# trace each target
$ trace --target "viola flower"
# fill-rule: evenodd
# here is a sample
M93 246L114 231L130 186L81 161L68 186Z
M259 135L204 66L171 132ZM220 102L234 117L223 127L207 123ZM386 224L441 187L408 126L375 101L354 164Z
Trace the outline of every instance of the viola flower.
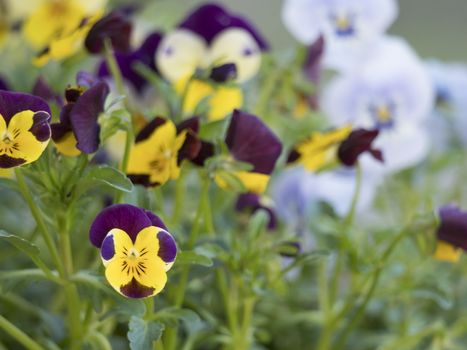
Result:
M33 162L38 159L47 146L50 139L51 133L49 124L50 118L50 109L46 102L40 98L27 94L0 90L0 168L5 169L16 167Z
M364 55L367 48L374 41L379 39L394 21L398 13L398 6L396 0L361 0L357 1L339 0L335 1L321 0L285 0L282 14L282 18L286 27L297 40L306 45L313 44L322 34L325 44L325 51L322 63L327 67L340 70L347 69L358 61Z
M33 47L40 52L32 62L38 66L44 66L50 59L60 60L73 55L81 49L85 37L92 26L99 18L106 3L106 0L99 0L95 1L91 0L60 0L56 1L46 1L39 4L25 21L22 27L24 36Z
M100 142L100 126L98 122L98 117L104 110L105 100L109 93L109 87L105 82L99 81L92 82L92 85L88 85L88 76L81 73L77 77L78 86L68 88L65 93L67 103L62 107L60 115L60 122L51 124L52 132L52 138L59 152L67 156L77 156L82 152L88 154L95 153L98 149Z
M110 285L119 293L128 298L144 298L153 296L161 292L167 281L167 272L172 266L176 258L177 249L175 241L160 218L148 211L128 204L119 204L108 207L99 213L92 224L90 230L90 240L93 245L100 249L100 253L105 269L105 276Z
M365 166L379 172L394 172L413 165L419 162L427 156L429 147L428 137L425 128L425 122L433 106L433 92L432 85L425 69L413 50L403 41L395 38L388 38L375 45L367 60L362 62L360 67L356 70L335 78L326 89L323 95L322 106L325 113L334 125L339 126L350 124L355 128L362 128L370 130L376 129L380 132L373 146L384 153L384 164L373 161L370 157L365 157Z
M255 193L245 193L238 196L235 208L237 212L248 212L251 214L255 213L257 210L261 209L265 210L268 214L269 218L267 226L268 230L272 230L276 229L277 225L277 220L276 215L274 209L274 205L272 201L265 196L261 196Z
M346 126L337 129L322 133L315 132L306 140L296 145L290 153L288 159L288 163L297 163L303 165L308 171L318 171L323 169L340 163L346 166L354 166L361 154L368 151L372 156L382 162L382 152L372 148L372 144L379 132L378 130L372 130L358 129L352 131L350 126Z
M259 194L264 192L268 184L270 175L274 168L275 164L281 153L282 147L280 140L276 136L258 117L238 110L234 110L227 132L225 141L231 156L235 160L248 163L252 165L253 169L249 171L239 171L235 172L235 176L240 180L248 191ZM228 188L228 185L217 175L215 179L219 187Z
M156 65L162 76L172 84L180 95L185 95L183 109L185 113L193 113L200 101L207 98L209 107L207 114L208 119L215 120L223 118L235 108L240 108L243 103L243 95L239 87L233 84L215 84L215 79L207 82L200 79L190 79L198 69L204 70L228 64L234 64L237 72L236 77L231 81L237 83L243 83L256 75L261 65L261 52L268 47L266 41L252 25L244 18L230 13L220 6L213 4L206 4L195 10L180 23L175 30L165 35L156 53Z
M111 42L113 50L119 52L126 52L130 51L130 39L132 31L132 24L124 13L117 11L113 11L100 19L92 26L87 34L84 44L89 53L94 54L102 53L104 49L104 40L107 39Z
M458 261L463 251L467 251L467 212L460 210L456 205L446 205L448 206L441 207L439 211L440 223L437 229L436 236L437 234L437 242L436 249L434 256L436 259L445 261L454 262Z
M467 146L467 122L465 116L467 112L467 66L463 64L451 63L444 63L436 61L429 61L424 64L430 75L432 83L435 89L435 107L433 112L430 117L429 123L434 126L430 128L430 136L435 141L433 145L437 150L443 150L452 144L453 138Z
M135 144L130 153L127 171L128 176L134 183L146 186L155 186L162 185L171 179L177 179L180 174L180 168L181 162L185 159L191 159L196 157L200 149L201 145L196 135L198 131L199 123L198 118L193 118L186 120L177 127L169 120L157 116L140 131L135 140Z

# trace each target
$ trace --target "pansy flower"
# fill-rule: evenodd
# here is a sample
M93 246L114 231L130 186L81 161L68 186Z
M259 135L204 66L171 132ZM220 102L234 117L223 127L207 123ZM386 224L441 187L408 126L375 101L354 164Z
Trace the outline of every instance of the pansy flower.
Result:
M177 249L175 241L160 218L148 211L128 204L119 204L108 207L99 213L92 224L90 230L90 240L93 245L100 249L100 253L105 269L105 276L111 286L119 293L126 297L133 298L144 298L153 296L161 292L167 282L167 272L172 266L176 258Z
M156 65L162 76L174 85L178 92L185 95L183 108L185 113L192 113L200 101L208 98L209 110L207 114L208 118L212 120L223 118L235 108L239 108L243 103L243 97L238 85L215 84L215 80L190 79L198 69L206 69L227 64L234 64L237 72L234 82L241 83L251 79L258 72L261 62L261 52L268 47L266 41L252 25L243 17L230 13L220 6L215 4L208 4L200 7L187 16L178 26L175 30L165 35L156 53Z
M46 102L40 98L27 94L0 90L0 168L7 169L33 162L38 159L47 146L50 139L51 133L49 124L50 118L50 109Z
M266 211L269 219L267 225L268 230L272 230L276 229L277 225L277 220L274 208L274 204L271 199L264 196L261 196L255 193L245 193L239 195L237 199L235 207L236 211L241 212L247 212L251 214L255 213L257 210L261 209Z
M102 10L106 3L106 0L63 0L51 1L47 0L40 3L25 21L22 27L24 35L30 44L40 52L34 60L34 64L41 66L45 64L51 59L59 60L71 56L79 51L82 47L86 35L93 24L98 20L101 15Z
M454 262L458 261L463 251L467 251L467 212L460 210L456 205L447 205L439 209L439 216L440 222L436 232L437 240L436 249L434 255L436 259L444 261Z
M200 149L201 145L196 135L198 131L199 123L197 118L187 119L177 127L172 121L160 117L156 117L141 130L136 137L134 146L131 149L127 171L129 178L135 183L147 186L156 186L161 185L172 179L177 179L180 174L180 170L181 162L185 159L192 159L196 157Z
M325 113L337 127L350 124L357 128L362 128L370 130L376 129L380 132L373 146L384 153L384 163L376 162L367 157L364 165L376 171L390 172L397 171L417 163L427 156L429 147L428 138L424 123L433 107L433 88L424 66L413 51L403 40L395 38L387 38L374 46L366 61L362 61L358 69L335 78L324 91L322 102L322 106Z
M282 18L286 27L297 40L306 45L313 43L322 35L325 43L325 50L323 62L326 67L342 70L350 67L366 54L366 48L381 37L397 16L398 8L396 0L361 0L357 1L343 0L285 0L282 14Z
M77 156L82 152L87 154L91 154L97 151L100 141L100 126L98 122L98 117L103 111L106 98L109 93L109 87L105 82L99 81L89 81L88 75L83 73L79 73L77 79L78 86L66 88L65 97L67 102L62 108L60 114L60 122L51 125L52 131L52 138L59 152L67 156Z
M282 151L282 146L280 141L274 133L256 116L238 110L234 110L227 132L225 141L231 157L237 161L249 163L253 168L248 171L237 171L233 174L240 180L247 191L260 194L264 192L269 181L269 178ZM220 187L225 188L229 187L221 177L217 176L215 179Z
M382 154L380 150L376 150L372 148L372 144L379 132L378 130L368 130L362 129L352 130L350 126L344 126L344 127L326 132L314 132L308 139L297 144L289 154L288 159L288 163L297 163L303 165L308 171L318 171L324 168L341 163L346 166L354 166L361 153L368 152L375 158L382 162Z
M105 44L105 40L109 40L114 51L121 52L128 52L130 49L130 39L132 31L132 24L124 13L119 11L113 11L103 17L93 24L86 36L84 43L84 45L90 54L98 54L103 52Z

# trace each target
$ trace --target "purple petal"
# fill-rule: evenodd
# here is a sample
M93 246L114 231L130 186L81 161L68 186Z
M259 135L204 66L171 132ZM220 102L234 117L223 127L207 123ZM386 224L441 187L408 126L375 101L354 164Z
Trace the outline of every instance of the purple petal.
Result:
M155 53L162 38L162 33L156 32L148 36L140 48L134 52L128 53L119 53L115 54L116 61L125 80L131 83L138 92L141 92L147 83L146 79L136 72L134 68L135 63L139 62L147 66L153 71L157 72L154 60ZM105 61L102 61L98 69L97 75L100 77L109 77L110 73Z
M277 137L260 119L255 116L235 109L227 132L226 143L231 153L236 160L251 163L254 167L252 171L265 174L270 174L273 170L276 162L281 153L282 147L280 141Z
M158 256L166 263L170 263L174 261L176 257L177 251L177 249L175 241L171 235L168 232L164 231L160 231L157 236L159 241L159 247Z
M146 227L152 226L151 220L145 212L144 210L132 205L124 204L117 204L106 208L99 213L92 224L90 230L90 240L93 245L100 248L108 232L115 228L121 229L127 233L134 243L135 242L137 234Z
M314 83L314 84L318 84L319 80L320 80L321 66L322 57L325 49L325 44L323 36L320 36L315 42L308 47L306 56L305 60L303 64L303 71L307 79Z
M154 226L160 228L161 228L167 231L168 230L161 218L150 211L146 210L145 209L145 213L150 220L151 220L152 226Z
M237 76L237 69L235 64L233 63L226 63L228 64L223 64L223 65L212 68L209 78L213 81L217 83L223 83L236 78Z
M92 54L98 54L102 52L104 48L104 40L106 39L110 40L114 50L118 52L128 52L130 49L130 38L132 30L132 25L126 15L117 11L114 11L103 17L94 24L88 33L84 43L87 50Z
M51 131L49 123L51 116L47 113L43 111L38 111L33 116L33 124L29 130L36 138L39 142L44 142L51 138Z
M28 94L24 93L5 91L0 89L0 114L4 119L7 124L14 115L22 111L29 110L36 112L42 111L46 112L50 115L52 114L48 105L42 98Z
M467 212L460 210L457 206L453 205L448 205L443 207L439 210L440 224L438 228L437 233L438 238L464 250L467 251Z
M195 158L190 159L190 161L196 165L200 166L204 166L204 162L209 158L215 155L215 148L213 143L201 140L200 150L198 152Z
M196 9L182 21L179 25L180 28L184 28L194 32L204 38L209 45L216 35L225 29L230 28L242 28L252 35L262 50L268 49L268 43L256 29L254 26L245 19L243 17L229 14L224 8L216 4L206 4Z
M47 83L41 76L39 76L36 81L34 85L32 90L32 94L50 102L51 101L55 102L58 106L62 106L63 102L61 97L52 90L52 89Z
M358 129L351 132L349 136L342 142L338 149L337 155L339 159L344 165L349 166L354 166L358 159L361 154L365 152L370 152L370 154L374 155L376 159L382 161L382 155L381 151L375 150L372 148L372 144L376 138L379 134L379 130L372 130Z
M109 86L105 83L102 82L95 85L83 93L75 104L70 114L70 118L74 133L77 140L77 148L83 152L89 154L96 152L100 142L99 131L100 133L100 127L97 121L99 114L103 112L105 100L109 92Z
M94 76L93 74L83 70L77 73L76 78L76 82L78 86L87 88L88 89L101 81L98 77Z
M195 133L197 134L199 130L199 117L195 117L197 116L186 119L177 125L176 130L177 128L177 134L179 134L182 130L186 129L190 129L191 130Z

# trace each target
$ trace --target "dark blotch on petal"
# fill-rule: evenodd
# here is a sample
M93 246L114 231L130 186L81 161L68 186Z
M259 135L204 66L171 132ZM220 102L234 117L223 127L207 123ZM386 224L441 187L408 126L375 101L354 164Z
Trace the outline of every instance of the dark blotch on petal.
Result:
M97 151L100 141L100 126L97 121L99 115L103 112L105 100L109 92L108 84L101 82L93 86L82 94L71 111L70 118L72 126L77 142L77 148L84 153L90 154Z
M116 11L110 13L99 20L92 26L85 40L84 45L89 52L93 54L100 54L104 49L104 41L106 38L110 40L114 50L118 52L128 52L130 49L130 38L132 30L132 26L131 23L125 14Z
M300 154L294 149L292 150L291 150L287 158L287 164L292 163L296 161L300 158Z
M150 211L145 210L145 212L148 217L151 221L152 225L153 226L166 230L167 230L167 228L160 217L156 215Z
M0 156L0 168L6 169L15 167L25 163L26 161L25 159L19 158L14 158L10 157L5 154L1 155Z
M349 166L354 166L358 159L361 154L365 152L370 152L374 157L380 161L383 160L381 151L372 149L372 144L378 135L380 130L372 130L358 129L351 132L347 138L341 144L338 149L337 155L339 159L344 165Z
M196 9L183 20L178 27L187 29L196 33L205 39L208 44L213 40L215 36L225 29L230 28L242 28L251 34L262 50L268 49L268 44L264 37L258 32L254 26L241 16L229 14L224 8L216 4L205 4Z
M190 160L196 158L201 149L201 142L197 135L199 128L199 117L193 117L185 120L177 126L177 134L183 131L183 130L187 130L186 138L178 154L177 160L179 165L183 159L188 159Z
M282 146L280 141L277 137L258 117L235 109L227 132L226 143L231 153L236 160L251 163L254 167L252 171L265 174L271 174L274 168L276 162L282 151Z
M154 293L154 288L145 286L141 284L134 278L128 283L129 284L120 287L120 289L121 293L130 298L144 298L150 296Z
M47 112L41 111L37 112L33 115L33 125L29 130L36 138L39 142L44 142L50 139L51 135L51 129L49 123L51 117Z
M112 229L117 228L126 232L134 243L138 233L146 227L152 226L152 223L146 214L144 210L132 205L124 204L117 204L106 208L99 213L92 224L90 230L90 240L93 245L100 248L105 237Z
M60 114L60 123L53 123L50 125L52 134L52 138L54 142L60 141L67 133L72 132L72 127L70 119L70 115L72 108L73 110L74 103L69 103L62 107Z
M177 134L186 129L190 129L191 130L195 133L198 133L199 129L199 125L200 125L199 121L199 117L194 116L183 121L176 126Z
M28 94L24 93L5 91L0 89L0 115L2 115L5 120L7 124L14 115L18 113L26 110L30 110L36 112L43 111L51 115L50 109L47 103L42 98Z
M146 125L138 134L135 139L135 142L140 142L145 140L149 138L154 131L168 121L165 119L161 117L155 117L152 121L147 124Z
M81 88L77 87L70 87L65 90L65 98L68 103L73 103L77 102L77 101L81 95L82 95L83 91Z
M114 239L113 235L108 235L104 240L101 247L101 256L106 260L110 260L115 254L115 250Z
M212 68L209 78L213 81L217 83L222 83L235 79L237 76L237 69L235 64L233 63L228 63Z
M145 174L127 174L127 177L131 180L133 184L136 184L141 185L145 187L153 187L158 186L161 184L156 182L151 182L150 177L149 175Z
M177 249L175 241L171 235L168 232L164 231L160 231L157 236L159 241L159 248L158 255L164 262L169 263L173 262L175 260L177 253Z
M437 230L437 235L438 239L445 241L457 247L467 251L467 212L460 210L457 206L453 205L448 205L443 207L439 210L440 224Z

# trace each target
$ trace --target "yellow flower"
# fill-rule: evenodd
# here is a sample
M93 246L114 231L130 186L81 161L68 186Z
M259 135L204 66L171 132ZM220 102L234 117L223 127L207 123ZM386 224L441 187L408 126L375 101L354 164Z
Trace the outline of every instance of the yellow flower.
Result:
M294 150L298 157L294 162L301 164L310 171L317 171L334 163L337 159L337 151L340 144L348 137L352 130L351 126L346 126L344 127L323 133L317 132L313 133L311 137L295 146Z
M441 240L438 240L436 245L436 249L434 254L434 258L437 260L455 263L459 261L461 254L462 256L462 251L461 249L456 247L449 243Z

